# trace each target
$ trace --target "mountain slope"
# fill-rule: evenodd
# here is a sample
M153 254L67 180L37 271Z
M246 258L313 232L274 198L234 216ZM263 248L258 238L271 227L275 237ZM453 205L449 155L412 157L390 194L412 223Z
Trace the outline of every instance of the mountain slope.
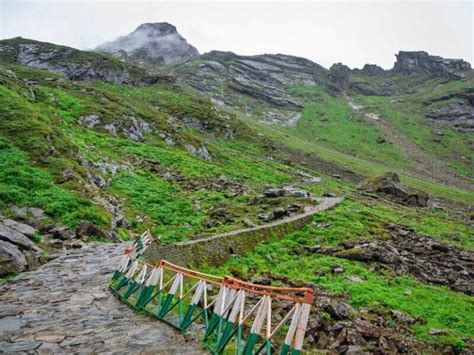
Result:
M213 51L195 59L161 68L161 73L177 77L178 82L212 98L214 104L225 109L236 110L248 117L250 125L254 121L295 128L286 132L291 135L302 135L305 139L338 151L399 169L415 176L423 176L427 169L434 180L468 189L472 188L473 170L472 146L473 140L474 108L472 104L472 91L474 87L474 76L468 63L425 55L420 67L411 63L410 58L418 58L419 52L401 52L400 57L393 70L388 71L369 65L360 70L351 70L342 64L335 64L328 70L306 59L281 55L241 56L231 53ZM462 79L451 79L453 74L462 75ZM400 74L405 70L411 74ZM426 161L434 164L421 164Z
M312 314L306 341L309 350L333 348L343 353L346 342L335 341L336 332L356 334L364 351L384 350L383 344L397 347L398 329L404 329L404 350L457 351L472 347L472 303L469 286L457 283L473 276L468 266L474 248L470 210L474 195L469 189L436 182L439 178L414 169L397 142L390 142L386 132L368 119L384 118L396 130L430 157L446 158L446 174L466 172L458 177L465 184L472 175L468 145L473 133L441 126L443 136L435 135L431 144L432 123L424 120L427 100L441 97L442 106L451 104L458 93L469 94L472 79L452 80L382 72L371 67L363 72L349 72L340 64L329 70L301 58L278 55L246 57L220 52L154 69L163 80L153 83L135 82L130 85L102 80L71 80L62 75L22 65L9 47L0 52L0 213L12 218L27 220L41 231L36 241L40 247L49 248L58 235L73 235L84 219L125 239L148 228L166 244L266 223L272 219L300 213L308 206L314 206L319 196L346 196L345 202L332 211L318 215L302 229L267 244L257 245L249 255L236 255L224 265L201 268L277 285L299 283L312 286L331 303ZM429 193L432 203L426 207L414 206L395 196L376 190L360 190L355 186L366 178L370 182L391 169L399 172L402 183L388 186L405 192L404 184ZM423 256L409 259L398 268L387 262L400 259L381 252L393 249ZM382 337L362 332L354 326L375 321ZM144 69L93 53L94 57L148 75ZM89 52L76 51L69 65L74 66L78 57L87 56L80 69L91 65ZM18 210L40 208L46 216L40 221L32 214L19 215ZM31 41L48 52L61 53L65 48ZM345 310L355 309L354 316L333 311L342 301ZM397 311L417 320L400 325ZM68 64L68 56L61 56L49 69ZM371 247L372 257L353 251ZM379 87L390 87L390 95L377 93ZM452 155L454 149L461 149L466 159ZM288 115L302 114L288 125ZM269 114L278 115L279 120L268 120ZM420 241L416 247L406 241ZM318 342L326 336L330 343ZM34 67L35 60L24 63Z

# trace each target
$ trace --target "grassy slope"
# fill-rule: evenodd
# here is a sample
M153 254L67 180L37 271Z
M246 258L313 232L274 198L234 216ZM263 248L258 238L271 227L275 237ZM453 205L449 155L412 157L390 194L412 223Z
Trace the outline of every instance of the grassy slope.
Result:
M73 226L84 217L104 226L110 221L110 214L102 207L89 201L96 195L104 197L116 196L122 199L126 214L137 232L149 227L169 241L184 239L195 233L223 231L229 228L226 224L206 230L200 223L207 218L205 210L230 205L235 211L244 209L249 196L225 197L225 191L204 190L192 191L180 187L177 183L167 181L143 167L143 162L153 163L162 169L177 173L189 180L216 180L221 174L258 191L266 184L289 182L293 174L287 166L264 158L263 148L252 139L229 141L218 135L197 132L184 127L173 129L167 122L168 117L196 117L213 125L215 131L227 126L211 108L209 102L170 88L159 86L144 89L128 88L100 83L74 83L66 81L46 81L44 72L18 67L12 67L20 77L35 77L40 83L33 90L18 80L7 76L1 76L0 97L0 136L3 140L2 151L5 155L2 185L1 205L17 204L44 208L62 223ZM150 133L143 142L135 142L120 136L114 137L100 129L86 129L76 123L80 115L100 114L103 124L130 116L137 116L152 124L156 130L173 131L177 145L169 146L154 133ZM121 170L117 175L107 172L104 177L111 179L110 187L102 191L90 190L86 168L79 163L79 155L87 159L91 165L103 162L126 165L132 162L133 173ZM189 155L181 146L185 143L199 144L203 138L213 159L209 162ZM22 157L19 173L26 176L29 181L15 180L10 167L18 156ZM66 200L57 196L59 192L83 202L65 203L59 210L52 207L53 200ZM41 202L31 192L45 189L46 181L54 193L49 200L45 197ZM72 181L64 181L61 174L68 169L74 171L77 178ZM250 137L245 126L230 124L240 134ZM194 211L191 207L195 200L201 201L202 211ZM255 216L256 212L250 207L244 212ZM32 179L30 170L41 177ZM52 146L57 151L53 154L48 153ZM13 182L20 186L11 191ZM242 218L238 213L236 227ZM14 192L23 189L21 194Z
M367 131L366 144L372 146L378 134L364 123L354 120L353 125L341 130L346 147L338 151L337 131L345 124L348 113L338 100L323 96L326 106L320 102L310 106L295 135L286 129L252 123L252 128L233 120L226 122L237 130L237 140L228 140L217 134L197 132L183 127L174 130L167 122L170 115L178 118L196 116L213 124L218 131L227 127L207 101L173 88L158 86L146 88L132 88L100 83L51 82L43 79L54 75L21 67L13 67L19 77L36 79L39 84L32 89L16 79L0 75L0 151L2 168L0 172L0 207L11 203L44 208L52 218L72 226L84 217L104 226L111 217L103 207L91 201L93 196L115 196L121 200L134 230L140 233L145 227L162 234L167 241L181 240L200 232L218 232L230 227L226 224L205 230L200 223L207 218L205 210L224 206L245 212L237 220L246 215L256 216L257 210L247 203L252 196L225 197L225 193L209 189L190 190L174 182L170 182L146 168L140 162L147 161L192 180L214 180L223 174L259 192L267 184L282 184L293 179L298 161L291 167L280 162L266 159L268 153L256 133L261 132L280 144L314 154L366 175L374 175L386 170L365 147L359 149L355 141ZM408 277L394 277L388 274L377 274L362 264L315 254L294 258L294 250L313 243L317 236L323 245L335 245L348 238L370 238L381 233L385 220L413 226L417 231L427 233L470 249L474 248L471 232L465 222L445 212L403 207L384 202L367 203L359 199L349 184L324 176L322 185L308 187L314 193L332 192L349 194L349 198L341 207L317 216L316 221L330 226L323 229L308 225L303 231L289 235L285 240L258 247L254 252L236 259L213 271L224 273L236 268L250 273L271 270L305 281L316 282L335 292L348 291L353 305L357 307L366 305L400 309L427 320L427 324L415 326L415 332L421 339L430 340L426 332L432 327L449 329L450 335L438 341L461 344L461 337L474 333L469 318L474 313L471 299L441 287L424 286ZM105 123L131 115L140 117L161 130L174 133L177 144L169 147L155 134L149 134L143 142L131 141L121 136L115 137L100 129L87 129L77 124L78 116L99 113ZM78 162L78 153L92 164L104 161L133 166L134 174L123 168L118 174L106 173L112 183L103 191L88 190L86 168ZM431 194L466 202L474 200L471 193L403 175L401 179L416 187L422 187ZM313 272L317 269L327 270L332 263L344 264L347 273L361 275L366 281L360 284L348 284L343 277L327 274L316 277ZM186 142L198 143L204 141L213 158L210 162L190 156L181 146ZM387 147L381 154L394 165L403 165L403 161L392 148ZM62 181L63 169L72 169L78 178L73 181ZM197 198L201 201L201 211L196 211L190 207ZM306 131L321 135L325 140L315 141ZM356 150L357 157L346 154L345 148ZM407 299L402 292L408 288L414 292ZM60 154L47 155L52 145ZM271 253L275 265L263 257ZM319 120L323 116L331 118L331 123ZM320 99L322 94L316 93L315 99Z
M474 173L472 167L474 160L472 149L468 146L474 139L474 133L460 133L455 130L447 128L442 128L444 135L440 137L434 135L433 130L437 125L432 123L428 125L425 121L425 113L435 107L460 100L456 98L448 98L451 94L474 88L474 78L447 82L443 79L433 79L424 81L420 84L412 83L414 90L408 94L404 91L404 87L411 83L409 78L395 75L392 79L395 83L399 93L393 96L366 96L360 95L356 96L356 101L370 111L378 114L383 117L388 118L395 128L408 137L429 155L439 158L448 162L451 169L456 172L467 181L474 182ZM356 76L351 80L364 82L384 79L361 77ZM447 98L435 102L434 100L443 97Z
M231 259L219 268L206 268L206 271L222 275L235 273L249 277L267 272L289 276L291 279L318 284L328 290L338 293L346 292L349 296L349 301L356 309L360 307L374 307L386 310L394 309L406 312L425 321L415 324L412 328L416 336L421 340L436 343L453 344L462 349L464 337L472 337L474 333L472 318L474 311L474 301L472 297L452 291L445 287L430 286L422 284L408 276L395 276L387 271L376 272L367 264L314 253L305 252L305 247L317 244L324 246L334 246L345 240L371 239L375 236L383 236L382 223L390 220L400 222L409 219L410 212L404 210L404 215L399 215L396 210L388 206L380 205L370 207L359 201L348 200L334 210L324 212L314 218L315 223L306 225L303 230L290 234L283 240L257 246L254 251L244 256ZM430 218L420 220L421 224L414 224L416 229L429 231L436 235L441 235L438 228L430 224ZM431 328L444 329L449 334L442 337L431 337L428 333ZM331 274L331 265L342 265L346 271L342 274ZM348 275L361 277L364 281L360 283L353 283L346 280ZM470 249L474 247L467 227L463 232ZM406 290L413 292L407 296Z

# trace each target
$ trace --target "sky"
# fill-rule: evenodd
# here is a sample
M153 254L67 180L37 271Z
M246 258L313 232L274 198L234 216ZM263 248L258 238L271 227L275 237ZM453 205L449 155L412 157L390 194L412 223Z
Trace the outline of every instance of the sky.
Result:
M392 67L395 60L394 54L401 50L421 50L448 58L461 58L473 64L474 56L473 31L474 1L404 1L375 0L371 1L268 1L171 1L136 1L84 0L80 1L0 0L0 39L20 36L65 45L81 49L90 49L104 42L129 33L144 22L168 22L176 26L179 33L202 53L212 50L224 50L246 55L269 53L281 53L305 57L329 68L333 63L341 62L352 68L360 68L366 63L377 64L387 69Z

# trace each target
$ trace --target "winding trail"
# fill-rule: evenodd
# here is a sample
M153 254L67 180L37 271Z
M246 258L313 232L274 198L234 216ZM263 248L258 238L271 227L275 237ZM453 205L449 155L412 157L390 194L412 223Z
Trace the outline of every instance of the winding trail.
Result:
M446 162L428 154L419 147L410 139L398 130L394 128L392 124L389 120L374 113L367 112L365 107L356 103L349 96L345 96L347 102L350 107L355 110L362 113L365 120L379 128L387 140L398 147L409 160L411 170L422 176L427 176L433 180L464 189L474 191L474 186L466 181L462 180L453 173L449 173L450 169Z
M92 243L81 249L73 250L62 255L34 271L23 273L13 281L0 287L0 353L26 352L49 353L74 353L79 352L96 353L100 352L182 354L203 354L199 342L194 340L187 342L183 335L168 326L149 317L137 314L114 298L107 288L107 283L125 247L125 244L112 244Z
M68 251L34 271L24 273L0 287L0 353L26 352L31 353L95 353L104 352L123 353L200 354L204 353L198 340L187 340L181 333L151 317L136 314L131 309L114 298L108 287L107 283L119 261L126 244L89 243L83 248ZM343 198L322 198L317 206L308 209L303 213L250 229L244 229L214 236L213 239L233 238L250 230L270 229L299 220L303 223L314 214L331 208L342 202ZM184 243L187 250L192 250L191 244L202 243L203 239Z

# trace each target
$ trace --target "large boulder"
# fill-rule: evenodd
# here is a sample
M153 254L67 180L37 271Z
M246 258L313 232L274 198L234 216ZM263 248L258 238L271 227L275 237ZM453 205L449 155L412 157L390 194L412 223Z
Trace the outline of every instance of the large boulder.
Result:
M16 273L24 271L27 269L28 265L27 261L25 257L17 246L11 243L1 240L0 241L0 276L12 273Z
M107 233L106 233L97 226L90 222L85 220L82 220L76 228L76 235L81 238L86 239L89 237L94 236L100 238L108 238Z
M37 230L25 224L0 216L0 271L0 275L15 272L19 272L36 268L40 262L41 254L41 250L28 238L32 238L36 234Z
M23 234L29 238L33 238L36 232L36 229L26 224L22 223L0 216L0 223L1 223L5 226L10 228L22 234Z
M15 230L4 225L0 224L0 240L8 242L15 245L19 248L23 250L29 250L27 249L37 250L37 248L33 242L27 237L23 234L18 232Z

